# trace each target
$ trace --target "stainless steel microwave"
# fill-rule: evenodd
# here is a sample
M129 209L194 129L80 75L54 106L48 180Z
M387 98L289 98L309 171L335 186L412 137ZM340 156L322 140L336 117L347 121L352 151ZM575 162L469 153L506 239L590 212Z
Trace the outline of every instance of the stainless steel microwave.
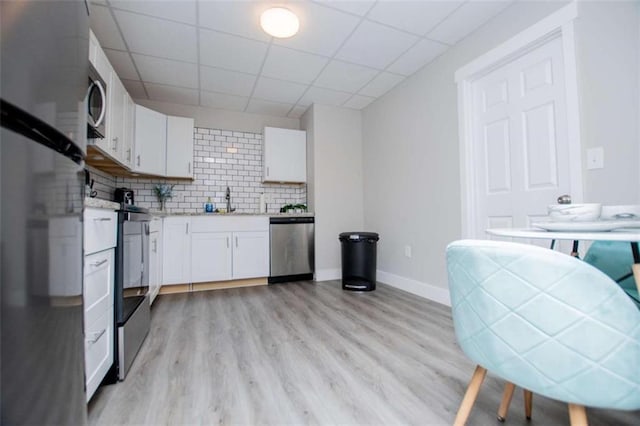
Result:
M93 139L105 138L105 128L107 108L107 87L104 81L93 66L89 63L88 93L87 91L87 137Z

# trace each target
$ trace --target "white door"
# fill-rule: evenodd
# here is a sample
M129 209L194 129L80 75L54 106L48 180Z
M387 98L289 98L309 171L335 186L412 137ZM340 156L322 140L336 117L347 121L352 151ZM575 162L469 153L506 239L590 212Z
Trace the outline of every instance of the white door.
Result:
M570 182L570 166L562 42L561 38L557 37L476 80L472 84L473 108L473 145L476 216L475 233L477 238L486 238L485 229L500 227L525 227L547 215L547 204L554 204L559 195L571 193Z

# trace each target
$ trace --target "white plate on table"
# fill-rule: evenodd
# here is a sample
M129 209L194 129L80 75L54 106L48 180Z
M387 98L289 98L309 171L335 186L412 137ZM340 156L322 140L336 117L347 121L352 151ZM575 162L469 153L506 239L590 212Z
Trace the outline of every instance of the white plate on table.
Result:
M551 221L534 223L531 225L548 231L565 232L604 232L611 231L622 228L640 228L640 220L600 220L596 221L568 222Z

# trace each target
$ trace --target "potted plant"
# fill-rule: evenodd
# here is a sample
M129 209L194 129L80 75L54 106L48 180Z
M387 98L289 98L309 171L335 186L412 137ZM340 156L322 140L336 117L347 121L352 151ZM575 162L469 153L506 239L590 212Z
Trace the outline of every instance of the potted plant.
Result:
M165 202L167 198L172 198L172 192L174 185L170 185L165 183L163 184L159 184L155 185L154 189L160 203L160 210L163 211L165 206Z

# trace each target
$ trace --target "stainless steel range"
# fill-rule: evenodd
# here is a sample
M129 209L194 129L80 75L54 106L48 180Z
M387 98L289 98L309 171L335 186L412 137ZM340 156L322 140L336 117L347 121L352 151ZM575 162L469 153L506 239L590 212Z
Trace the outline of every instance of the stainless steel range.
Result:
M149 331L150 325L149 272L149 228L151 217L146 209L123 203L118 213L118 228L116 254L115 283L115 313L116 333L114 365L110 374L112 381L124 379Z

